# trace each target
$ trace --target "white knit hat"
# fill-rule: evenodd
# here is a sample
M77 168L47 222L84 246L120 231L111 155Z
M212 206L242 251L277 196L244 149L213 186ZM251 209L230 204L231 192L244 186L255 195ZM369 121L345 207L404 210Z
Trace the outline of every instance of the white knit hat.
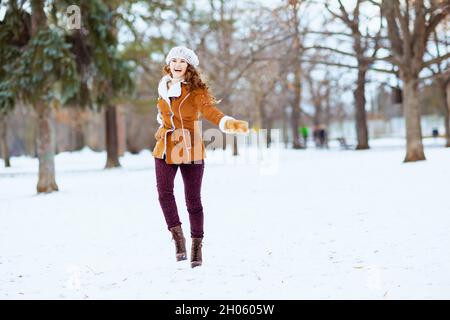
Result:
M168 65L170 62L172 58L181 58L185 59L188 63L196 67L199 65L199 60L196 54L190 49L186 47L182 46L176 46L171 49L168 54L166 58L166 64Z

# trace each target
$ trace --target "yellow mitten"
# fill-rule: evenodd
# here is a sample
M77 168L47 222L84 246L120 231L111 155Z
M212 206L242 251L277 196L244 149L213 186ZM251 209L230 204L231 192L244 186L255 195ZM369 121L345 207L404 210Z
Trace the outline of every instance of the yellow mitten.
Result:
M232 119L225 121L225 127L224 125L225 130L229 133L248 133L249 129L248 126L248 122L246 121Z

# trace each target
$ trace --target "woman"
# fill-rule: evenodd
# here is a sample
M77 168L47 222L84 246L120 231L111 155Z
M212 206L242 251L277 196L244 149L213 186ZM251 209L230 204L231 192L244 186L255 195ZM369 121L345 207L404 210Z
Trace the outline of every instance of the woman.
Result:
M199 125L200 115L219 127L224 133L248 133L248 123L226 115L215 106L216 101L210 93L207 85L202 81L196 68L199 63L197 55L191 50L182 46L178 46L171 49L166 58L166 64L163 69L164 75L158 86L158 114L157 119L160 125L155 135L157 141L152 153L155 159L155 168L159 201L169 230L175 243L176 255L176 261L187 260L185 240L181 226L173 191L176 172L180 168L184 185L186 203L189 216L192 242L191 251L191 268L202 265L203 215L203 209L201 201L201 186L204 169L205 148Z

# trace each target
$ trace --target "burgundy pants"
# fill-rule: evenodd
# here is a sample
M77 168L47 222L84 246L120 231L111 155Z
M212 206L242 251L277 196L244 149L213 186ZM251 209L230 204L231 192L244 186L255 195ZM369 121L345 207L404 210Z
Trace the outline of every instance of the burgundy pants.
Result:
M181 224L174 195L174 180L179 166L183 178L185 199L187 208L189 215L191 237L196 238L203 238L203 221L204 223L203 209L201 201L201 186L204 169L204 162L202 159L201 163L180 164L167 164L164 159L155 158L155 167L159 202L163 212L167 225L168 229Z

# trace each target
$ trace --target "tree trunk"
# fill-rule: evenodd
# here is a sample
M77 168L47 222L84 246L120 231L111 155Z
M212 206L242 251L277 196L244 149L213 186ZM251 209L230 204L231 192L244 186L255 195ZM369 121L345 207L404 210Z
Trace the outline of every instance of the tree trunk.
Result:
M296 1L289 1L290 5L292 5L293 18L294 34L293 45L294 53L293 51L294 83L294 99L291 117L293 145L293 149L301 149L302 145L300 139L300 135L298 130L300 122L301 87L302 68L301 63L301 58L303 54L303 50L301 46L299 27L298 13L300 9L300 3Z
M288 133L289 127L288 119L286 111L286 108L283 108L283 113L282 117L283 121L282 122L283 128L282 126L283 132L283 139L284 147L287 148L288 148L289 141L289 137Z
M292 132L293 144L292 143L293 149L301 149L302 145L300 139L300 135L298 130L300 121L300 114L301 92L301 83L300 79L301 75L301 67L296 65L296 71L294 85L295 85L294 92L294 101L291 116L291 122L292 126L291 128Z
M235 156L239 155L238 151L237 136L235 135L233 135L233 156Z
M314 126L318 126L324 123L322 121L323 119L321 102L320 101L316 101L312 104L314 105L314 109L313 124Z
M264 145L268 147L266 148L270 148L271 140L271 133L272 119L267 114L265 107L265 101L266 100L262 99L259 104L260 123L262 124L260 129L263 129L267 130L267 138Z
M75 142L74 149L77 151L83 149L85 145L85 141L84 136L82 129L77 126L77 127L75 130Z
M37 141L36 145L39 164L39 174L37 188L37 193L50 193L58 190L55 178L55 164L54 160L55 154L55 138L52 115L52 109L44 101L40 100L35 103L34 105L37 115ZM32 36L36 35L41 28L46 28L46 17L44 9L44 0L31 1L32 13Z
M121 166L119 160L118 149L118 134L117 117L116 106L106 106L105 117L106 139L107 162L105 168L112 168Z
M447 81L445 91L445 100L446 106L445 111L445 120L446 138L446 147L450 147L450 81Z
M271 147L272 139L271 131L272 129L272 121L273 121L271 117L266 116L265 120L264 121L265 124L264 129L268 130L267 131L267 148L269 148Z
M360 69L358 72L357 85L354 91L355 107L356 111L355 115L355 119L357 138L357 143L356 150L364 150L369 149L368 137L367 116L365 107L366 105L365 91L366 75L366 71Z
M55 178L55 164L54 160L55 152L55 140L52 115L52 109L46 105L44 101L38 101L35 106L38 118L37 137L37 148L39 163L39 175L37 187L37 193L50 193L58 190Z
M272 136L273 123L273 119L274 118L270 117L268 119L268 129L267 127L268 133L268 148L270 148L272 144L273 141ZM279 142L278 140L277 143Z
M418 78L411 78L409 79L403 79L404 84L403 93L403 106L406 125L407 151L404 162L411 162L423 160L426 160L422 141L421 118L420 101L418 87Z
M222 146L222 150L225 151L226 151L227 147L227 144L226 133L221 133L222 135L222 142L223 140Z
M85 145L85 140L83 126L82 116L81 111L76 110L74 113L75 118L74 127L72 131L74 135L74 143L73 148L78 151L79 150L83 149L86 144Z
M0 115L0 141L1 153L3 160L4 158L4 163L5 167L11 167L10 162L10 158L8 145L7 134L7 116L5 115Z

